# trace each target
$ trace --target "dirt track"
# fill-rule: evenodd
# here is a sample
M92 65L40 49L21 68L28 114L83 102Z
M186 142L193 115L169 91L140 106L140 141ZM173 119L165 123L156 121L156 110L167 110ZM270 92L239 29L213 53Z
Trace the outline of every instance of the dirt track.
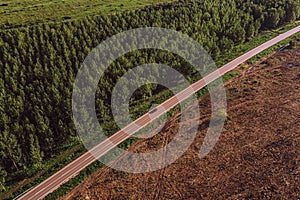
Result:
M236 78L227 84L228 104L228 119L221 137L213 151L203 159L198 158L199 151L208 127L210 107L208 98L200 99L201 123L196 140L187 152L173 164L162 170L150 173L140 174L129 174L106 168L101 169L76 188L68 195L61 199L300 199L300 58L300 47L295 50L286 50L275 55L244 75ZM158 137L140 141L131 147L131 151L143 152L163 146L176 132L176 117L171 122Z

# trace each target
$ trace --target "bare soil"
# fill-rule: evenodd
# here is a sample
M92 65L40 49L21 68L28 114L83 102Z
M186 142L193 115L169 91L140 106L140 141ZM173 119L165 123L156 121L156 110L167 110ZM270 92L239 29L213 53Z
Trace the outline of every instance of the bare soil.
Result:
M187 152L173 164L161 170L149 173L137 174L131 174L117 171L106 167L99 170L61 199L292 199L300 199L300 47L277 53L251 68L226 84L228 104L228 118L221 136L217 144L209 155L202 159L197 157L207 131L210 116L210 100L208 95L199 100L201 116L199 121L200 125L196 139ZM129 149L135 152L142 152L165 145L177 131L179 114L171 119L169 123L158 136L150 139L140 140Z

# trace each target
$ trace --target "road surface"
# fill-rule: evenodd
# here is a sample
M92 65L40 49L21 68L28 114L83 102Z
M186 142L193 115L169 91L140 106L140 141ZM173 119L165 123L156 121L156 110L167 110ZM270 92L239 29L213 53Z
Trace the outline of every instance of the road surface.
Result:
M200 80L191 85L155 108L153 112L144 115L113 135L96 146L88 152L84 154L44 181L30 190L18 199L27 200L34 200L41 199L75 176L81 171L112 149L117 145L129 138L135 133L152 122L155 119L167 112L180 103L190 97L196 92L203 88L210 83L232 70L252 57L283 40L291 36L300 31L300 26L299 26L257 47L232 61ZM97 155L97 158L96 158L92 155Z

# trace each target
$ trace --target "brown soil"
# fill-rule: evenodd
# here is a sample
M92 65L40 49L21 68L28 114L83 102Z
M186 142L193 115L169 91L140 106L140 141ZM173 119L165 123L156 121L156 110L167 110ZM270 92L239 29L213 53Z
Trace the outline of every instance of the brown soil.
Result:
M95 173L62 199L205 199L300 199L300 56L300 48L277 53L242 75L230 81L226 87L228 98L228 118L221 136L213 151L203 159L198 158L199 151L208 127L210 107L208 97L204 97L199 104L201 112L200 127L194 143L186 153L174 163L166 168L155 172L140 174L132 174L116 171L106 167L101 169ZM160 147L170 140L176 129L178 116L175 116L159 136L151 139L141 140L131 147L131 151L146 151L153 148L153 146Z

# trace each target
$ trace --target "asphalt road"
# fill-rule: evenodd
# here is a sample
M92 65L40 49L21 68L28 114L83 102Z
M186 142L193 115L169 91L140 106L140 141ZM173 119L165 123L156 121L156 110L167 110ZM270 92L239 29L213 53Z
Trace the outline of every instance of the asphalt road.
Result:
M196 82L190 86L164 102L161 105L157 106L155 112L148 113L139 118L127 126L99 144L89 151L78 158L50 177L21 196L19 199L26 200L31 200L41 199L78 174L78 173L91 164L98 158L106 154L106 153L138 131L152 122L152 121L168 111L181 102L187 99L208 84L227 73L257 54L300 31L300 26L299 26L261 45L239 57L220 68L202 79ZM97 155L97 158L96 158L92 155Z

